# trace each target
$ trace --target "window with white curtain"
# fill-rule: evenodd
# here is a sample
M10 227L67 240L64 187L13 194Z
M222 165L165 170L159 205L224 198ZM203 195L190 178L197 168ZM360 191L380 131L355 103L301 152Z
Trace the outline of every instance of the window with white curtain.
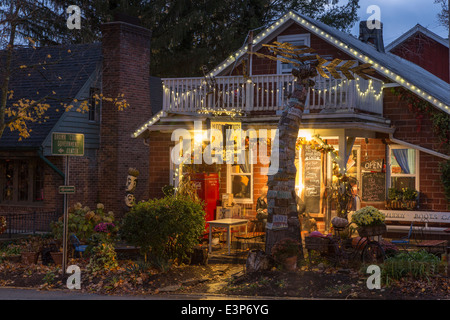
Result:
M401 146L390 146L389 151L389 164L390 176L389 187L398 189L407 188L419 190L419 177L418 173L419 169L419 151L414 149Z

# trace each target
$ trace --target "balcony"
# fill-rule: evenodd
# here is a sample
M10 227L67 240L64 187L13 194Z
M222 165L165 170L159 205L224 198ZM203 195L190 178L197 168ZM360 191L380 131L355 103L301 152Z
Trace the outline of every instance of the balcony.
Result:
M202 77L192 78L163 78L163 111L171 113L196 113L200 111L239 111L245 113L274 113L282 109L287 103L290 95L293 91L294 77L290 75L256 75L247 80L242 76L224 76L208 80ZM365 113L378 116L383 116L383 82L376 80L366 80L362 79L350 80L327 79L317 76L315 87L310 90L305 113L335 114L340 113Z

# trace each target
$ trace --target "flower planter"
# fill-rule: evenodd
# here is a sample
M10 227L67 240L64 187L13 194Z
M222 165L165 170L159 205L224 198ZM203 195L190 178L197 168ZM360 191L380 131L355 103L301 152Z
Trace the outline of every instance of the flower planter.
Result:
M382 235L386 233L387 229L385 224L382 224L378 225L368 226L358 227L357 230L360 237L366 237L377 236Z
M386 209L393 210L414 210L417 206L417 201L413 200L401 200L403 201L397 200L387 200L385 204L386 208Z
M311 237L307 236L309 237L305 237L305 248L309 250L314 250L323 252L327 250L328 248L329 243L329 239L325 237Z
M61 265L62 263L63 257L63 253L61 252L52 252L50 253L54 263L57 265Z
M15 254L17 255L12 255L6 256L5 255L4 260L12 263L17 263L21 262L22 256L21 258L21 254Z
M22 252L21 255L21 262L27 264L37 264L39 253L40 252Z
M286 271L296 271L297 269L297 262L298 258L297 256L293 256L285 259L283 263L283 266Z

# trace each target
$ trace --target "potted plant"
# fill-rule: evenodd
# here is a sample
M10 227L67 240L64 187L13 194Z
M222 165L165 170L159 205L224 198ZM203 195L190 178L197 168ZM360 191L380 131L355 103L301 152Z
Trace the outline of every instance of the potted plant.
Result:
M418 191L407 187L400 190L395 188L388 188L388 199L386 202L386 208L394 210L405 210L403 209L411 210L415 209L417 204Z
M300 245L298 241L290 238L286 238L279 241L274 245L271 252L273 257L275 261L281 264L285 270L290 271L295 271L297 268L297 263L299 252Z
M373 206L366 206L356 211L352 216L352 223L355 223L357 226L357 231L361 237L366 237L380 235L384 234L386 231L385 219L385 215Z
M38 241L30 240L29 241L26 245L24 250L21 253L21 259L22 263L29 264L37 264L40 251L41 248Z
M57 265L61 265L62 264L63 256L63 252L58 249L58 251L54 251L50 252L52 258L54 263Z
M416 208L417 202L418 193L415 189L407 188L402 188L403 207L407 209L408 210L412 210Z

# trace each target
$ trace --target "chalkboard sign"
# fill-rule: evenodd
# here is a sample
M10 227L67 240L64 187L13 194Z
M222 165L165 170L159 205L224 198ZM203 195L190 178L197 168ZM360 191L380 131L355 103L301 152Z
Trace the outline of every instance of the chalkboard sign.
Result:
M321 176L321 152L314 150L310 148L305 148L304 157L304 193L305 211L309 213L320 213L320 198Z
M385 173L363 173L362 178L362 201L369 202L385 201L385 195L386 191L385 187L386 183L386 177Z

